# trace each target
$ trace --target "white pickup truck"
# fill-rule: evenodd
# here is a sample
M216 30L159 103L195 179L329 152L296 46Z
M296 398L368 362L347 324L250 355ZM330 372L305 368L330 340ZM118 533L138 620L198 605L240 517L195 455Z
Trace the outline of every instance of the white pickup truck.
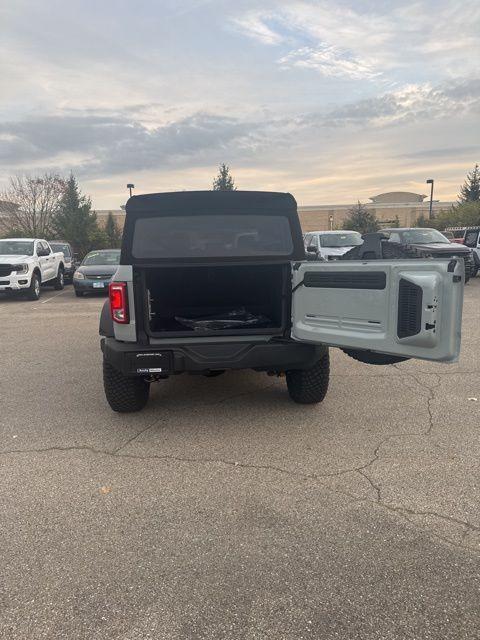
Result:
M24 292L30 300L36 300L40 297L41 285L51 285L57 290L62 290L64 286L64 256L62 252L53 252L48 242L44 239L22 238L0 239L0 292Z

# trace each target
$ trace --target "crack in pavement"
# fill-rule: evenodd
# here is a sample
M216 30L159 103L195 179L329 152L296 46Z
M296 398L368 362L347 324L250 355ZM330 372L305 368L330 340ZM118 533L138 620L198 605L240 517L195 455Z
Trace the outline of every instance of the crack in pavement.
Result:
M219 458L199 458L180 456L176 456L169 454L157 455L159 454L146 454L124 453L120 452L127 443L114 450L107 450L97 449L88 445L54 446L41 448L19 449L13 449L0 451L0 456L30 453L64 452L79 451L87 451L93 454L122 459L145 460L158 460L202 464L219 464L234 467L248 469L268 470L277 472L286 475L307 480L314 480L318 479L344 475L344 474L353 472L357 469L351 469L343 470L326 474L304 473L287 469L276 465L247 463ZM149 425L129 441L130 442L153 426ZM354 498L353 494L349 494Z
M327 490L349 497L355 502L368 502L406 519L410 524L425 529L410 518L414 516L429 516L464 527L459 544L440 534L428 530L428 534L456 547L473 550L463 544L470 532L479 532L480 528L470 522L431 511L416 511L412 509L387 503L382 498L382 486L374 481L366 471L380 459L380 450L386 442L395 438L430 435L434 426L432 404L435 399L435 392L441 381L441 374L421 371L421 375L434 375L437 380L436 384L428 385L413 374L402 370L396 365L391 365L403 374L397 378L404 382L405 378L411 378L421 390L426 391L427 395L418 392L418 388L408 387L420 397L425 399L428 415L428 426L426 430L391 434L385 437L376 445L371 458L363 464L350 468L323 474L294 471L275 465L265 464L261 465L218 458L200 458L176 456L168 454L161 455L151 454L147 455L121 452L128 446L160 422L162 418L157 418L119 446L111 450L104 450L86 445L58 446L24 449L12 449L0 452L0 456L27 453L86 451L96 455L105 455L113 458L139 460L155 460L199 464L219 464L235 468L276 472L294 478L319 482ZM359 497L350 492L331 487L321 481L350 474L358 474L368 482L376 498L372 500ZM263 386L258 389L235 394L201 406L214 406L241 397L263 391L267 388L275 387L275 384Z
M104 455L113 458L139 460L156 460L200 464L219 464L234 468L276 472L294 478L319 482L326 490L351 498L353 502L367 502L403 517L411 524L425 531L417 522L411 520L408 516L432 516L456 524L464 528L459 544L446 537L431 531L426 531L429 535L461 549L475 551L463 544L469 532L480 532L480 527L466 521L432 511L419 511L386 503L381 498L381 488L362 470L375 461L375 458L363 466L326 474L308 473L293 471L274 465L263 465L227 460L219 458L199 458L175 456L167 454L163 455L147 455L120 453L116 450L103 450L85 445L75 446L55 446L42 448L22 449L16 449L0 452L0 455L5 455L29 453L65 452L76 451L85 451L98 455ZM341 476L350 473L357 473L367 480L376 494L376 500L361 498L347 491L328 486L322 480L333 477ZM376 447L377 455L381 443ZM141 430L144 432L153 425Z
M125 442L118 447L112 450L110 454L115 455L120 451L135 441L139 437L148 431L160 422L161 418L157 418L157 419L147 426L139 431Z
M432 516L460 526L465 527L467 531L473 531L480 532L480 526L477 526L467 521L451 516L440 514L437 512L429 510L420 510L420 511L404 507L383 503L381 505L390 510L408 515L419 516Z
M413 374L409 372L405 372L406 376L411 377L420 388L428 392L427 401L426 405L429 418L429 425L426 431L418 435L428 435L432 432L434 425L434 419L432 409L432 402L436 399L435 392L438 388L441 382L441 376L436 373L423 374L426 375L431 375L437 378L436 384L431 386L420 380ZM426 397L422 394L416 394L422 397ZM398 369L398 365L393 365L394 367ZM413 388L412 391L416 392Z
M380 450L383 445L390 440L396 438L406 437L427 436L431 434L434 426L434 418L431 404L435 399L435 391L439 386L441 381L439 375L435 373L428 375L433 375L437 377L437 382L434 386L430 386L418 379L415 375L408 372L403 373L397 364L393 364L392 366L407 376L413 379L420 388L428 391L428 396L419 393L410 387L409 388L422 398L426 399L426 405L428 416L428 426L426 430L420 431L398 433L390 434L381 440L376 446L373 452L373 457L365 464L352 470L363 476L370 484L377 495L377 502L382 502L381 491L381 485L377 485L365 470L372 466L380 457ZM398 378L402 381L402 377Z

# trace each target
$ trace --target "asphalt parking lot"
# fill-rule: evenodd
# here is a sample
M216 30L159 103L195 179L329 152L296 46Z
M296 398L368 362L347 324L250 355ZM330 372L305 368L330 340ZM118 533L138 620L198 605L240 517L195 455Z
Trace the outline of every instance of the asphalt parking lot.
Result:
M331 388L323 405L301 408L289 401L283 380L251 372L231 373L215 378L183 375L154 386L148 408L140 414L116 415L108 409L103 394L97 328L102 298L75 299L71 286L61 293L46 289L39 302L0 299L1 353L0 401L1 411L0 637L7 639L246 639L360 638L391 639L459 639L480 637L480 276L466 286L462 353L458 365L439 365L416 361L385 367L364 366L333 350Z

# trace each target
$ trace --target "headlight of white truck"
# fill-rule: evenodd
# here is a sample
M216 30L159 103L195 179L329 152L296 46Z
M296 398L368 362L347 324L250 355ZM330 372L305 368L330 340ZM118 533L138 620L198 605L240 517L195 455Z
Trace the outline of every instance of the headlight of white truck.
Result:
M29 267L29 265L27 264L15 264L17 265L13 265L13 270L18 274L24 274L28 273Z
M85 279L84 274L79 271L75 271L73 278L77 280L80 280Z

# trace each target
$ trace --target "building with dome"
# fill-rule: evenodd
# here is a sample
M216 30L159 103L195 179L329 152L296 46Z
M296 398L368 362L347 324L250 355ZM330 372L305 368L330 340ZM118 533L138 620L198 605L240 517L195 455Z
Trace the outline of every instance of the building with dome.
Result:
M374 212L381 225L387 227L398 222L399 226L414 226L418 218L422 215L427 219L429 215L429 200L426 195L400 191L392 191L369 197L370 203L363 203L370 211ZM356 203L349 204L327 205L299 206L298 211L303 231L328 230L342 227L344 219L348 217L348 212ZM433 216L442 210L448 209L455 203L451 202L434 200L432 207Z

